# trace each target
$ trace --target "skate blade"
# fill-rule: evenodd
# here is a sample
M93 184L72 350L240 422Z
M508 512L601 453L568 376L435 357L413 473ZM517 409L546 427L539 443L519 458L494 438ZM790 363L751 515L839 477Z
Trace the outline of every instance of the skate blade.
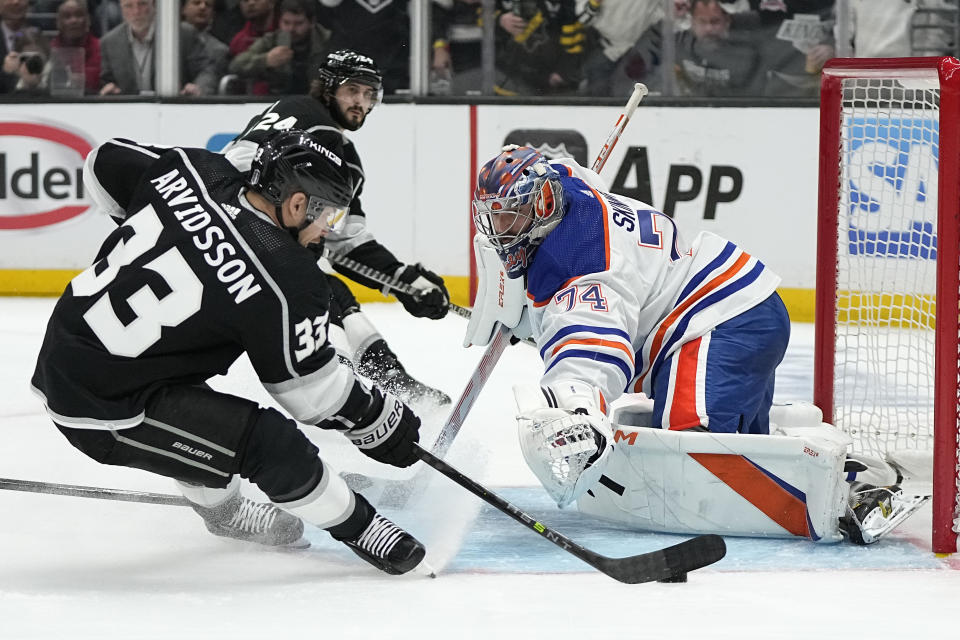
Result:
M412 573L416 573L428 578L436 579L436 571L423 559L412 571Z
M276 545L270 546L262 545L265 549L282 553L287 552L298 552L306 550L311 547L311 542L303 536L299 539L285 545Z

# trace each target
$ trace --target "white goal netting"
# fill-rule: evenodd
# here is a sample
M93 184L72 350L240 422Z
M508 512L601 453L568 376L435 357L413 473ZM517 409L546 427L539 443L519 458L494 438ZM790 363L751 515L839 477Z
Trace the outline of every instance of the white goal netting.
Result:
M886 78L848 78L843 81L842 99L840 195L838 225L836 334L834 393L835 424L853 437L856 451L882 457L889 452L903 449L933 452L936 277L936 246L939 130L939 84L913 81L909 87L897 80Z

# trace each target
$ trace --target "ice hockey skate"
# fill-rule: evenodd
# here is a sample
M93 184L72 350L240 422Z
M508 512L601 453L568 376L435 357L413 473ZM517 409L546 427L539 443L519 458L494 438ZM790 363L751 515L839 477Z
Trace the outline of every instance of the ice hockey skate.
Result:
M364 352L356 369L357 373L369 379L384 390L392 393L406 404L421 405L428 404L441 407L451 404L451 398L444 392L429 386L410 376L392 351L383 340L377 340Z
M425 548L418 540L388 519L375 512L372 520L356 538L341 539L337 538L363 559L379 569L391 575L398 575L406 573L420 565L425 556Z
M873 544L886 535L913 513L929 499L927 495L905 496L900 486L896 484L888 486L878 487L864 482L853 482L851 488L846 515L840 518L840 531L855 544L862 545Z
M241 495L236 494L223 503L214 507L207 507L196 504L190 505L202 517L208 530L215 535L278 548L299 549L310 547L310 543L303 536L304 527L301 520L269 503L257 503Z

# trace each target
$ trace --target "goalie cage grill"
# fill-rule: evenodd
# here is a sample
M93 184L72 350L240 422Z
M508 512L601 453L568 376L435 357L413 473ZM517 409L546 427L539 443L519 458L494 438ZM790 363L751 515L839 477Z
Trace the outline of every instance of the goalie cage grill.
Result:
M834 424L853 438L855 452L877 456L906 452L932 473L933 507L932 549L939 553L956 552L960 523L960 353L958 302L960 297L958 216L960 201L960 64L955 58L902 58L898 59L835 59L826 64L821 81L819 196L817 251L814 401Z

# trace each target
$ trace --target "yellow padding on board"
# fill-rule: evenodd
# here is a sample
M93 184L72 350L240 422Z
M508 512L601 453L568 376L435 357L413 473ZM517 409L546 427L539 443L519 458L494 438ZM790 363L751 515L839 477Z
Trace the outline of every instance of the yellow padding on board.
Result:
M0 295L13 296L60 296L72 278L78 274L79 270L0 270ZM452 303L462 306L469 306L469 278L465 276L445 276L444 280L450 294ZM360 303L396 301L394 297L387 297L379 292L344 279L346 283Z

